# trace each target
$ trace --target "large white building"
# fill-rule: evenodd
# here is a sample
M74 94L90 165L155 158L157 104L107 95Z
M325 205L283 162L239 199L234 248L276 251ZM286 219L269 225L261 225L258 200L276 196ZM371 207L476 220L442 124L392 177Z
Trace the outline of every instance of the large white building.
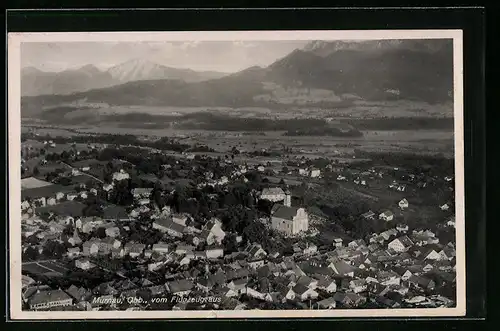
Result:
M131 178L130 177L130 175L122 169L118 172L115 172L113 175L113 180L115 181L119 181L127 179Z
M272 209L271 214L271 224L272 228L281 232L287 235L294 235L308 230L308 222L309 220L308 215L304 208L299 208L276 204Z
M284 190L278 187L274 187L276 188L264 188L260 195L260 199L265 200L267 200L273 202L282 202L286 206L291 206L291 194L288 190L284 191Z

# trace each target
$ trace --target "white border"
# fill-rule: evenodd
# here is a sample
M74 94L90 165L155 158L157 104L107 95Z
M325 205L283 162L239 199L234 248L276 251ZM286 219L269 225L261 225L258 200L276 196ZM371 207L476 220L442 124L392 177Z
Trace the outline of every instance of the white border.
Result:
M9 175L10 281L10 306L11 320L121 319L169 319L218 318L282 318L375 317L444 317L465 316L466 307L465 292L465 225L463 111L463 57L462 30L352 30L346 31L337 30L333 31L230 31L217 32L207 31L185 32L103 32L63 33L8 33L8 112ZM161 41L206 41L327 40L422 39L444 39L453 39L454 51L454 106L455 142L456 246L456 268L457 306L453 308L389 309L348 310L344 309L324 310L255 310L233 311L111 311L45 312L21 311L21 241L19 221L21 217L20 154L20 131L21 126L20 105L20 43L25 42L117 42L121 41L134 42Z

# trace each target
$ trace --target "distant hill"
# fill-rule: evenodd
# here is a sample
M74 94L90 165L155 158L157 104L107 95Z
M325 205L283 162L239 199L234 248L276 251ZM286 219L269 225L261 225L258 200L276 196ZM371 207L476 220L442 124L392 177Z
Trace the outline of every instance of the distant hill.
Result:
M21 96L54 95L64 95L123 84L131 81L148 80L167 79L182 80L188 82L196 82L223 77L226 73L212 72L199 72L188 69L180 69L167 67L144 60L135 59L118 65L111 68L106 71L102 71L93 65L89 65L76 69L67 70L60 72L44 72L33 67L29 67L22 69L21 76Z
M24 96L31 96L47 94L68 94L80 91L85 91L93 89L111 86L117 84L109 73L101 71L93 65L87 65L77 69L66 70L61 72L45 72L32 67L22 69L21 74L21 94Z
M449 93L453 88L453 50L451 41L439 40L416 40L394 41L341 42L313 42L307 45L301 50L296 50L287 56L273 63L268 69L267 78L275 83L333 90L338 94L345 93L354 94L368 100L383 100L389 98L421 100L429 102L440 102L451 99Z
M169 79L176 80L182 80L186 82L196 82L223 77L226 74L218 72L209 71L203 72L199 72L189 69L181 69L168 67L145 60L141 59L134 59L110 68L107 72L118 82L123 83L132 81L147 80Z
M174 69L136 60L112 68L104 74L110 75L114 81L127 82L120 85L60 96L51 95L27 98L23 98L23 106L35 111L43 106L80 101L113 105L204 106L246 107L251 106L273 107L303 104L333 107L353 97L370 101L399 100L413 100L434 103L451 101L453 85L453 48L450 40L407 40L402 41L334 42L312 42L301 49L296 50L265 68L252 67L237 73L217 78L205 80L208 76L218 73L200 73L182 69Z

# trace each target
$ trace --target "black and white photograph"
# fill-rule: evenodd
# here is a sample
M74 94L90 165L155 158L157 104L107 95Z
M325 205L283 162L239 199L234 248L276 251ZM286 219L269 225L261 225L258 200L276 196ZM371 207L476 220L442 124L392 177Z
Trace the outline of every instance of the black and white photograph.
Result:
M10 296L12 317L32 319L310 317L417 316L465 316L465 240L463 146L462 37L460 30L352 30L342 31L149 32L83 33L9 33L9 180Z

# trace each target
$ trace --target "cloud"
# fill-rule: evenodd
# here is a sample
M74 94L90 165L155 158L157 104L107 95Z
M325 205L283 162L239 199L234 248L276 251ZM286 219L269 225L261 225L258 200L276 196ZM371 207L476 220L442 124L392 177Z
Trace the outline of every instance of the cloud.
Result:
M200 41L187 41L189 42L185 42L181 43L180 48L184 50L187 49L195 48L199 45Z
M249 42L239 41L234 41L233 44L233 46L248 48L258 47L257 46L257 44Z

